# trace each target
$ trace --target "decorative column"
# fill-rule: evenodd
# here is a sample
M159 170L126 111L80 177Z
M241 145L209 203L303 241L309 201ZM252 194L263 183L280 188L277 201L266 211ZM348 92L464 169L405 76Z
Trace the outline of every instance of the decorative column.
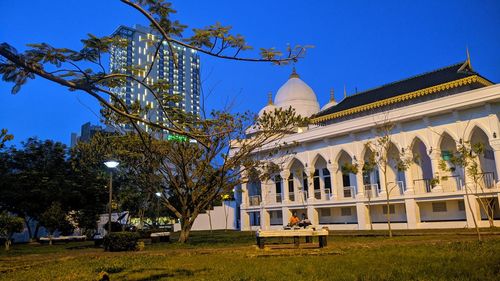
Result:
M291 215L291 213L288 207L282 207L282 214L283 226L284 226L288 225Z
M414 165L413 161L411 161L404 172L405 182L405 188L406 186L405 194L413 194L415 193L414 188L412 170L412 165ZM410 147L408 150L407 148L404 157L407 159L413 159L413 153Z
M464 204L466 215L467 227L470 228L474 228L475 226L474 219L480 228L481 225L480 214L480 211L478 203L475 195L464 195Z
M356 209L357 215L358 229L360 230L364 230L368 229L367 227L369 215L368 209L366 205L362 202L356 202Z
M290 171L288 170L283 170L280 174L281 177L283 181L282 188L282 192L283 196L282 201L284 204L289 203L289 192L288 179L290 175ZM288 221L287 222L288 224Z
M314 191L315 191L314 186L313 176L315 171L314 167L310 167L310 168L305 169L307 177L308 186L304 188L307 188L308 196L308 202L312 202L315 200L315 196Z
M243 231L248 231L251 229L250 226L250 216L247 211L242 208L240 210L240 219L241 217L240 225L240 229Z
M496 182L500 182L500 138L499 140L497 135L497 139L490 141L490 146L492 147L494 155L495 165L496 178Z
M312 226L320 224L319 223L319 218L317 210L314 206L310 205L308 205L307 210L307 216L311 222Z
M327 166L327 170L328 169L330 173L331 189L331 195L333 199L338 200L338 192L337 187L338 185L336 179L337 179L337 175L338 165L334 164L330 164L328 165Z
M357 174L356 172L356 186L357 191L356 198L364 198L364 191L363 176L361 170L359 170Z
M411 199L405 199L405 205L407 220L407 225L408 229L417 229L419 225L420 221L420 214L419 207L414 198L409 198Z
M265 208L261 208L260 213L260 225L261 229L266 230L268 230L270 227L270 213Z
M246 182L241 184L241 195L242 201L241 206L242 208L246 208L249 204L248 191L247 184Z
M441 180L440 178L441 172L439 166L439 162L441 158L441 151L438 149L433 149L429 155L431 160L431 165L434 179L435 178L439 178L437 179ZM432 188L432 192L440 192L443 190L440 181L437 185Z

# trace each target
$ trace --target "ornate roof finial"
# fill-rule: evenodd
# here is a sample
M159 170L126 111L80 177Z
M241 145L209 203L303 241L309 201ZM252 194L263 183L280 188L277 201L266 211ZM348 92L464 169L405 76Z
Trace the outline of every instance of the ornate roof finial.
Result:
M273 105L273 96L272 92L269 92L268 95L268 105Z
M466 60L458 70L458 72L469 71L474 71L471 64L471 61L468 47L466 45Z
M344 98L348 97L347 96L346 87L344 83Z
M470 68L472 69L471 61L468 47L467 45L466 49L467 63L468 63Z
M334 88L331 88L330 93L330 102L335 102L334 92Z
M292 72L290 76L290 78L299 78L299 76L296 72L295 66L293 66Z

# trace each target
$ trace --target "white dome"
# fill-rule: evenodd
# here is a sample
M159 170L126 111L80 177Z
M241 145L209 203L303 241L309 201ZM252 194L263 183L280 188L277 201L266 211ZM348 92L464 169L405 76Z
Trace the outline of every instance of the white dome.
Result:
M305 83L301 80L294 70L289 79L285 84L281 86L277 93L275 100L276 106L286 109L290 106L295 109L296 113L304 117L308 117L319 112L319 104L317 100L316 96L313 90Z
M322 107L321 110L322 111L338 104L337 103L336 101L330 101Z
M330 91L330 98L329 102L322 107L321 110L322 111L333 106L337 105L338 104L335 100L333 87Z
M263 112L269 113L274 112L277 107L273 104L269 104L267 105L259 111L258 115L259 117L263 115L265 113Z

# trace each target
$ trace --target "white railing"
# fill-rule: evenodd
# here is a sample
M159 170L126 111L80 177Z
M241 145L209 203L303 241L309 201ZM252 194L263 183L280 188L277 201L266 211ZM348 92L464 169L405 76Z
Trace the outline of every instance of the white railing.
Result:
M443 192L453 192L462 190L463 182L462 178L458 175L454 175L450 176L445 176L441 177L440 182Z
M404 193L406 190L405 186L403 181L397 181L395 182L388 182L387 185L390 189L391 190L391 194L394 194L394 190L397 190L397 193L399 193L399 195L404 195Z
M377 184L366 184L365 186L364 184L365 193L365 197L370 198L374 198L379 196L380 192L379 185Z
M355 198L355 187L353 186L344 186L343 189L343 197L346 198Z
M253 196L249 196L249 205L252 206L259 206L261 202L261 196L259 195L255 195Z
M331 193L329 189L324 189L326 190L315 190L314 193L314 198L317 200L331 200L332 196L331 197Z
M301 190L293 192L291 192L289 194L289 201L292 202L306 202L307 200L307 191Z
M281 203L282 201L282 194L275 194L275 203Z

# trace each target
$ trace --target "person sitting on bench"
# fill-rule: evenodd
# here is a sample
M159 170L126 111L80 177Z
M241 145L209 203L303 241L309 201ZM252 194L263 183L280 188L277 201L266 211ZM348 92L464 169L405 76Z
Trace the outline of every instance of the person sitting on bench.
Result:
M290 218L288 226L291 227L298 225L300 221L298 217L297 218L297 214L295 211Z
M305 214L302 214L302 219L298 224L299 227L301 227L305 228L310 225L311 225L311 221L309 220Z

